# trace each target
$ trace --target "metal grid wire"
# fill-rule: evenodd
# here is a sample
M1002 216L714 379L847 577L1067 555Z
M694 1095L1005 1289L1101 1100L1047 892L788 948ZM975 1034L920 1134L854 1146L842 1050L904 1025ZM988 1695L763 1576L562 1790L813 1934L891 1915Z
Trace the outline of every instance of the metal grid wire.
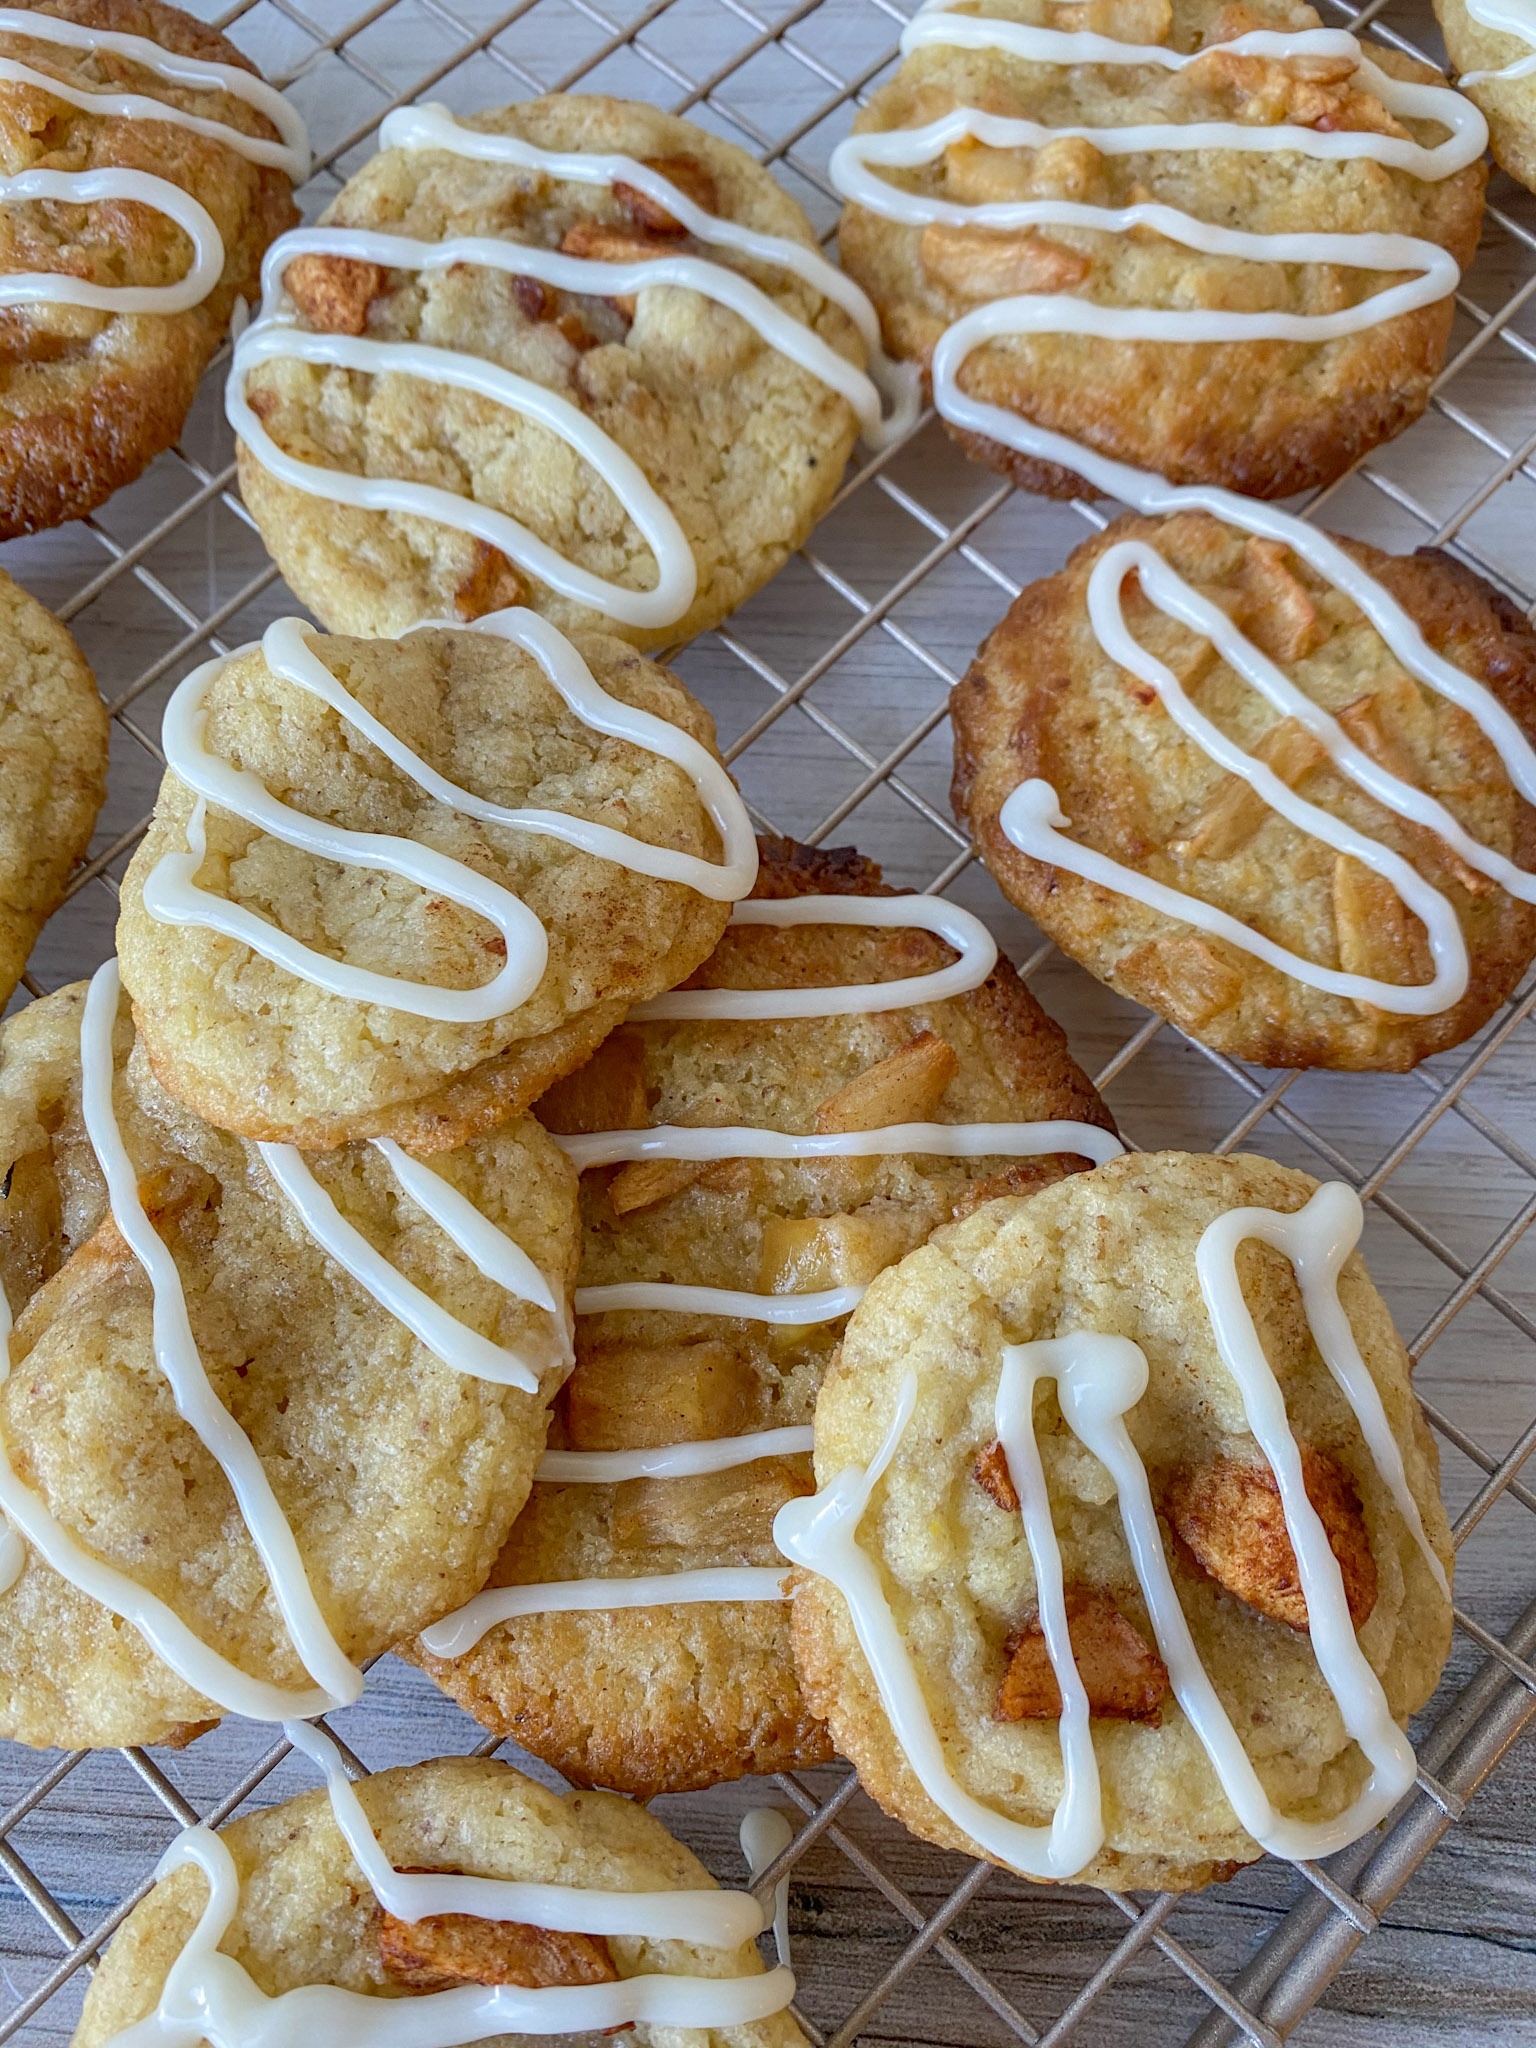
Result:
M906 443L853 472L810 546L725 628L679 652L675 664L717 715L730 759L761 825L818 843L836 832L883 859L893 880L965 897L989 915L1110 1095L1133 1142L1263 1150L1353 1183L1367 1203L1369 1254L1405 1329L1443 1457L1460 1558L1457 1642L1447 1679L1418 1728L1419 1784L1385 1828L1320 1866L1265 1864L1193 1900L1039 1888L919 1846L875 1813L843 1767L772 1782L801 1827L764 1882L791 1872L805 2033L818 2048L840 2048L867 2031L889 2041L1279 2043L1313 2009L1536 1715L1536 1568L1521 1467L1536 1443L1536 1237L1536 1131L1518 1085L1536 1041L1533 982L1470 1045L1399 1078L1261 1074L1199 1048L1097 987L1003 907L947 811L946 695L980 636L1029 578L1056 567L1100 511L1028 500L961 459L929 420ZM240 0L215 17L297 101L312 127L318 166L302 200L312 217L367 155L387 110L428 95L467 109L560 88L645 97L714 128L769 163L830 237L837 207L824 167L856 104L891 63L905 10L885 0L372 0ZM112 788L92 855L35 951L25 986L35 995L91 968L110 951L117 876L143 829L163 761L154 736L166 694L192 663L248 639L291 604L234 495L230 439L220 416L216 363L180 446L91 520L8 548L7 566L70 623L95 664L114 717ZM303 1785L263 1729L230 1721L186 1753L36 1754L0 1744L0 1971L10 1992L0 2040L64 2041L100 1947L140 1897L171 1832ZM1496 178L1483 247L1461 293L1450 359L1423 422L1313 501L1346 528L1394 547L1443 546L1528 608L1536 598L1536 207ZM478 1730L414 1674L385 1659L343 1731L376 1764L475 1746ZM735 1882L723 1821L745 1802L741 1787L661 1803L669 1822ZM1434 40L1411 2L1331 12L1409 51ZM1386 1976L1434 1980L1433 1937L1476 1927L1441 1899ZM1462 2042L1509 2041L1536 1999L1534 1970ZM1402 2016L1390 1982L1375 1987L1393 2039L1430 2039ZM1476 1896L1481 1866L1471 1840L1459 1882Z

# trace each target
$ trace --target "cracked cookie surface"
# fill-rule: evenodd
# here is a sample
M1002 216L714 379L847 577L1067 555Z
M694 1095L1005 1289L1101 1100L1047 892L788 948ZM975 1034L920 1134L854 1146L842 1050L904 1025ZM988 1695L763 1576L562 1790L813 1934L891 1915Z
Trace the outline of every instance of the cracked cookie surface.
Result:
M1030 1826L1048 1825L1062 1788L1058 1692L1038 1650L1034 1571L1021 1520L977 1475L994 1441L1003 1347L1085 1330L1131 1340L1147 1358L1149 1386L1124 1419L1149 1478L1174 1587L1203 1665L1269 1797L1286 1817L1317 1820L1340 1814L1362 1789L1371 1767L1348 1734L1294 1603L1295 1556L1266 1511L1271 1475L1215 1341L1194 1263L1203 1230L1227 1210L1252 1204L1293 1214L1317 1189L1311 1177L1258 1158L1133 1153L1022 1199L992 1201L880 1276L855 1314L817 1402L815 1460L818 1483L871 1461L888 1430L904 1378L916 1376L916 1407L857 1533L906 1645L952 1775L995 1812ZM1109 1471L1067 1425L1051 1379L1035 1395L1034 1428L1066 1584L1072 1647L1087 1689L1103 1799L1105 1842L1080 1877L1115 1889L1199 1887L1258 1856L1163 1672ZM1451 1611L1311 1335L1291 1264L1273 1247L1250 1239L1236 1257L1242 1293L1307 1462L1306 1486L1353 1595L1358 1643L1400 1725L1431 1696L1450 1645ZM804 1689L873 1798L922 1837L971 1855L982 1852L932 1801L893 1732L839 1590L803 1570L794 1579L794 1646ZM1412 1393L1407 1353L1357 1252L1343 1264L1339 1295L1396 1442L1430 1543L1448 1572L1452 1557L1433 1440Z
M858 426L848 401L773 349L737 314L683 288L656 288L619 301L557 291L529 278L463 264L431 273L387 272L345 259L305 256L289 275L304 326L467 352L516 373L573 404L634 459L678 519L698 565L698 594L684 617L654 631L620 625L556 593L483 541L415 514L354 509L303 492L269 474L242 444L241 490L292 589L335 631L391 635L424 618L470 618L517 601L531 604L566 630L604 626L645 647L686 641L736 608L798 548L836 490ZM652 587L656 560L604 477L552 431L484 397L394 373L371 375L286 360L263 363L248 378L249 401L278 447L298 460L355 474L429 483L515 517L569 561L629 590ZM734 269L854 364L863 365L863 344L844 312L787 270L696 242L637 191L571 182L429 149L385 149L351 180L322 218L325 224L380 228L427 241L474 234L613 262L687 252ZM557 95L466 118L467 129L517 136L547 150L626 155L657 167L708 212L813 249L816 241L801 210L743 150L637 101Z

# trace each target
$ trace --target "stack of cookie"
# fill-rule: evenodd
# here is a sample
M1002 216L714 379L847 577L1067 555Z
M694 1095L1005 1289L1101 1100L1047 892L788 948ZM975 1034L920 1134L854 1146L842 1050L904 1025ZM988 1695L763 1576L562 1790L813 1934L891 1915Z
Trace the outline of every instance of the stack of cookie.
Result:
M117 961L20 1012L0 1039L0 1275L14 1323L0 1405L0 1732L33 1745L186 1742L229 1711L285 1723L328 1789L219 1836L192 1831L100 1971L77 2040L256 2042L308 2018L363 2040L371 1997L419 1998L412 2041L692 2025L757 2048L796 2048L789 1970L761 1968L762 1905L725 1892L626 1801L847 1755L872 1795L921 1835L1041 1878L1192 1887L1260 1855L1322 1856L1375 1826L1414 1780L1404 1724L1432 1693L1450 1643L1450 1539L1404 1347L1358 1255L1359 1200L1259 1158L1130 1154L1064 1041L974 916L889 889L866 858L755 838L702 706L647 650L715 624L775 572L830 502L855 439L889 443L913 422L920 380L961 445L1030 488L1110 494L1133 508L1004 619L956 694L956 804L1002 888L1092 972L1228 1054L1278 1064L1401 1069L1475 1031L1536 955L1536 636L1463 569L1332 541L1262 501L1329 480L1424 408L1481 216L1483 117L1415 66L1280 0L928 7L837 158L846 276L760 165L686 122L617 100L558 97L470 117L406 108L318 225L280 237L298 145L263 97L180 23L153 0L65 0L1 31L0 81L49 147L55 97L80 164L162 101L161 204L208 288L183 308L68 292L12 318L40 392L135 331L199 368L264 250L262 310L238 338L227 390L247 503L318 630L295 618L185 678L165 714L165 782L123 886ZM63 630L13 590L4 616L26 823L1 845L15 973L92 827L105 720ZM443 1762L352 1787L314 1717L360 1696L365 1662L391 1647L580 1789L559 1801L499 1766ZM94 503L55 484L10 530Z

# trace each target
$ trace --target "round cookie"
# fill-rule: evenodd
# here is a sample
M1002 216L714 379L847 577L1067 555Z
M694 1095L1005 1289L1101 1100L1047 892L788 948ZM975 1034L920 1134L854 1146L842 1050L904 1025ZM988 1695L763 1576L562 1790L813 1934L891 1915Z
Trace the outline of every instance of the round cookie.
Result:
M196 1120L153 1081L123 1002L117 1019L115 1110L147 1216L176 1263L195 1345L214 1394L253 1445L294 1536L326 1623L347 1657L363 1659L467 1597L482 1583L527 1492L544 1439L547 1401L568 1368L568 1348L552 1317L490 1280L409 1197L372 1146L311 1159L311 1173L368 1245L458 1324L464 1347L484 1338L517 1354L536 1372L534 1393L446 1365L315 1242L257 1150ZM90 1555L166 1601L198 1639L253 1677L290 1690L309 1684L278 1611L272 1587L224 1473L178 1411L150 1329L156 1294L112 1216L81 1100L81 1027L87 993L80 983L30 1005L0 1031L0 1274L15 1323L0 1404L0 1439L16 1476ZM100 1746L183 1738L222 1709L164 1663L142 1634L48 1564L29 1542L21 1574L0 1598L0 1733L35 1746ZM435 1161L433 1170L529 1255L563 1305L579 1251L573 1172L533 1119L522 1117ZM174 1289L159 1296L166 1330L175 1323Z
M1438 301L1333 339L1134 339L1087 333L1002 334L970 354L960 375L961 390L1113 458L1180 483L1218 484L1264 499L1326 484L1422 413L1452 332L1453 298ZM879 308L887 347L926 369L944 330L985 303L1021 294L1072 295L1094 306L1329 316L1401 281L1399 275L1314 262L1284 265L1245 255L1200 253L1144 224L1124 233L1054 221L1025 233L951 221L909 226L850 203L840 225L841 260ZM1464 268L1478 243L1485 170L1479 161L1437 182L1367 159L1331 161L1282 150L1144 149L1116 155L1067 134L1029 151L960 139L928 166L876 173L903 191L962 205L1063 201L1116 210L1156 202L1203 223L1264 235L1313 232L1399 234L1439 244ZM855 135L922 128L960 107L1058 129L1209 123L1367 130L1434 143L1444 132L1433 122L1397 119L1342 61L1218 52L1182 69L1032 62L1007 51L936 46L915 48L855 119ZM1189 53L1257 31L1318 29L1319 15L1298 0L1115 0L1042 9L1036 0L991 0L958 16L1024 22ZM964 448L1027 489L1068 496L1096 494L1070 471L952 426ZM1371 43L1370 60L1394 78L1441 83L1431 68Z
M0 571L0 1007L10 1000L42 925L61 902L73 867L85 855L106 789L110 725L90 669L67 629L5 574Z
M1264 1065L1401 1071L1469 1036L1512 991L1536 952L1536 911L1463 861L1429 826L1403 820L1346 778L1294 718L1283 718L1199 637L1152 605L1133 576L1122 589L1123 616L1135 641L1171 668L1204 715L1304 799L1400 856L1449 903L1466 945L1470 971L1465 995L1434 1014L1416 1016L1308 984L1224 937L1018 848L1001 826L1002 807L1023 782L1038 778L1055 789L1068 837L1142 876L1211 905L1310 964L1400 986L1432 980L1426 929L1386 880L1267 805L1176 726L1150 685L1109 658L1089 621L1087 587L1095 562L1119 541L1149 541L1184 580L1228 616L1374 763L1435 798L1472 837L1527 871L1536 863L1536 818L1472 716L1412 678L1354 604L1295 555L1197 512L1159 521L1126 517L1076 551L1063 571L1028 588L986 642L952 698L956 751L953 803L1007 896L1098 978L1219 1051ZM1420 627L1431 648L1484 685L1525 734L1536 736L1536 634L1496 592L1448 557L1427 551L1403 559L1348 540L1340 544Z
M379 1907L336 1824L326 1792L317 1790L237 1821L219 1834L240 1879L240 1898L220 1947L269 1999L304 1985L329 1985L382 2000L465 1984L589 1982L649 1975L731 1980L759 1975L765 1968L751 1940L735 1948L705 1947L683 1938L564 1935L462 1915L392 1923ZM551 1793L499 1761L447 1758L382 1772L358 1784L357 1795L376 1839L396 1870L451 1870L496 1880L622 1892L694 1891L714 1885L704 1867L655 1818L633 1803L599 1792ZM185 1865L163 1876L114 1937L90 1987L71 2048L101 2048L155 2010L167 1977L194 1932L208 1896L207 1878ZM803 2036L787 2011L753 2022L687 2031L700 2048L803 2048ZM677 2030L639 2022L631 2037L641 2045L680 2038ZM425 1961L413 1974L404 1965L402 1935Z
M7 137L6 172L99 173L117 167L167 182L193 197L211 218L225 247L223 267L200 303L169 313L41 303L0 307L0 360L4 365L4 402L0 412L0 539L82 517L135 477L179 436L203 372L225 335L236 298L254 299L266 246L299 218L285 171L246 159L225 141L181 126L79 108L29 82L0 79L0 113ZM0 275L61 271L103 287L172 285L188 274L192 245L179 224L141 203L105 196L86 205L9 198L0 208ZM268 117L231 92L172 81L116 51L80 48L8 30L0 38L0 55L86 94L133 93L269 142L280 139ZM177 55L254 71L248 59L214 29L160 0L43 0L32 12L106 33L139 37Z
M628 1024L537 1106L549 1128L564 1132L685 1123L748 1123L800 1131L901 1123L1075 1119L1111 1128L1108 1113L1010 964L1002 960L984 986L954 998L880 1013L754 1021L686 1020ZM790 1653L787 1610L777 1601L730 1600L590 1612L549 1612L501 1622L457 1658L404 1649L480 1721L580 1782L595 1782L644 1797L827 1760L826 1731L801 1700ZM1046 1185L1079 1160L913 1155L809 1161L643 1162L584 1173L582 1286L659 1280L756 1292L799 1291L866 1281L949 1219L996 1193ZM578 1316L576 1369L553 1413L550 1446L604 1452L806 1425L843 1321L780 1327L736 1317L654 1308ZM495 1586L777 1564L769 1527L778 1506L809 1488L808 1459L775 1454L722 1472L597 1484L538 1484L490 1577ZM942 941L921 930L823 925L732 927L690 988L810 988L927 974L955 957ZM889 896L876 866L858 855L765 840L756 897ZM817 1111L862 1089L855 1120Z
M710 953L730 906L537 832L480 820L435 798L315 695L276 674L256 648L235 655L211 685L206 745L308 816L356 831L408 839L513 893L546 929L549 961L531 996L486 1022L445 1021L325 989L205 925L156 922L143 895L157 861L183 853L196 802L192 790L168 769L151 823L124 880L117 943L151 1066L167 1089L209 1121L248 1137L320 1147L386 1134L423 1153L455 1145L525 1107L604 1038L634 1003L674 985ZM719 858L717 832L685 769L631 741L602 735L567 705L531 653L489 632L424 630L397 642L311 639L310 650L389 731L455 786L504 807L555 812L711 862ZM333 865L214 807L199 884L348 967L452 990L480 988L506 963L505 941L480 914L379 868ZM675 678L609 636L581 636L576 650L609 695L677 728L713 754L713 722Z
M1524 33L1518 35L1488 26L1476 18L1464 0L1435 0L1435 11L1460 88L1483 112L1489 123L1491 151L1497 163L1528 188L1536 192L1536 62L1536 12L1528 13ZM1530 64L1523 76L1499 76L1503 72ZM1519 14L1519 6L1506 6L1492 11Z
M467 263L429 272L390 270L328 255L303 255L286 277L303 328L459 351L498 365L567 401L633 460L678 520L698 566L697 596L684 612L656 628L625 625L555 590L485 541L411 512L359 510L280 482L241 442L241 491L290 586L332 630L386 636L425 618L470 618L515 602L528 603L567 630L605 627L644 647L681 643L721 620L763 584L804 540L836 490L859 426L847 400L773 348L738 314L689 290L660 288L617 300L590 297ZM481 395L393 372L373 376L284 358L253 366L246 385L250 406L282 453L323 468L435 485L517 519L568 561L627 590L654 587L657 562L603 470L545 427ZM473 234L618 263L673 253L700 255L751 280L771 303L861 368L865 348L847 315L790 271L678 233L678 223L639 192L565 180L433 149L386 148L350 180L321 223L380 229L426 242ZM707 212L815 250L815 238L801 210L744 151L652 106L605 97L554 95L465 118L463 129L521 138L545 150L627 156L655 166Z
M1103 1844L1074 1876L1115 1889L1194 1888L1259 1855L1172 1688L1121 1515L1127 1493L1068 1421L1057 1361L1032 1398L1041 1473L1030 1479L999 1446L997 1399L1006 1346L1088 1332L1139 1348L1150 1378L1125 1415L1133 1466L1146 1470L1158 1544L1195 1653L1266 1795L1286 1822L1324 1822L1344 1813L1370 1772L1322 1675L1275 1482L1218 1345L1195 1265L1203 1232L1231 1209L1251 1204L1293 1217L1318 1190L1311 1177L1259 1158L1130 1154L1022 1200L991 1202L881 1276L855 1314L817 1402L815 1464L822 1488L882 1450L910 1375L916 1403L853 1536L894 1618L951 1777L996 1817L1046 1826L1062 1796L1061 1693L1045 1655L1019 1496L1045 1487L1102 1796ZM1250 1236L1235 1254L1239 1286L1301 1452L1306 1489L1337 1562L1355 1640L1399 1728L1431 1696L1450 1644L1452 1609L1317 1346L1289 1260ZM815 1570L794 1578L794 1648L803 1686L873 1798L923 1838L996 1860L935 1804L886 1714L841 1592ZM1433 1442L1410 1390L1408 1355L1357 1253L1343 1263L1338 1296L1381 1404L1429 1545L1447 1573L1452 1559Z

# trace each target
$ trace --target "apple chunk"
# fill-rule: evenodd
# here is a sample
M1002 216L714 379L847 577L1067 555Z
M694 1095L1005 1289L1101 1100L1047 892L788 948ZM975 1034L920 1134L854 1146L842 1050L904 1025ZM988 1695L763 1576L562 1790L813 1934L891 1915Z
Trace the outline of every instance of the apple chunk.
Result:
M705 1341L673 1345L607 1344L583 1352L562 1396L569 1447L578 1450L634 1449L737 1435L752 1426L758 1404L759 1381L749 1362L723 1342Z

